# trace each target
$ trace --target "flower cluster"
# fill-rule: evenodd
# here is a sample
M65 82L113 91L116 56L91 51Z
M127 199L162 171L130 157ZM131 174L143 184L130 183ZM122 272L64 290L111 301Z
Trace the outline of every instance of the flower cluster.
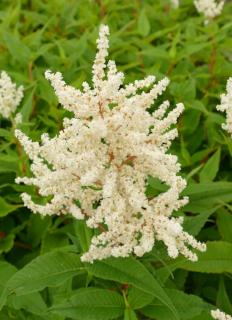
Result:
M125 257L132 253L139 257L153 249L155 239L165 242L170 257L175 258L180 253L189 259L195 261L197 257L190 247L203 251L207 248L182 229L183 218L173 218L172 213L187 203L187 198L180 199L179 195L187 184L178 174L180 167L176 156L166 153L172 141L177 135L176 128L169 129L171 125L175 124L184 107L181 103L168 113L169 101L163 102L152 115L147 110L167 87L169 81L166 77L156 84L154 75L122 87L124 76L123 72L118 72L114 61L106 61L109 46L108 39L109 31L107 26L101 26L97 45L98 49L93 67L93 88L87 83L83 82L83 92L65 84L59 71L54 74L48 71L44 75L50 80L60 103L75 116L70 119L64 119L63 128L56 137L51 138L46 134L41 135L41 143L33 142L20 131L16 129L16 134L32 162L31 169L34 176L17 178L17 182L36 186L41 197L54 196L44 205L35 203L27 193L22 194L24 204L34 212L44 215L65 214L70 213L77 219L85 219L89 227L98 229L97 235L93 237L89 250L82 256L82 260L91 262L96 259L102 259L110 256ZM150 199L145 196L148 175L157 178L168 186L168 190Z
M17 112L14 118L15 124L18 125L22 123L22 115L19 111L18 114Z
M221 104L216 107L218 111L226 112L226 123L222 125L222 128L229 132L232 136L232 77L228 79L226 89L226 94L222 94L221 97Z
M212 317L217 320L232 320L232 317L229 315L223 312L218 309L216 310L212 310L211 313Z
M206 24L212 19L221 14L225 1L223 0L219 0L218 2L215 0L194 0L194 3L196 8L199 13L204 15Z
M16 88L16 84L12 82L10 77L9 77L5 71L2 71L0 75L0 113L3 117L8 118L9 118L12 113L14 113L17 107L21 101L23 96L23 86Z
M172 7L175 8L179 8L179 0L170 0L171 2Z
M216 107L218 111L226 112L226 123L222 124L222 128L232 135L232 77L228 79L226 89L226 93L222 94L221 97L221 104ZM217 309L218 310L212 310L211 313L212 317L217 320L232 320L231 316Z

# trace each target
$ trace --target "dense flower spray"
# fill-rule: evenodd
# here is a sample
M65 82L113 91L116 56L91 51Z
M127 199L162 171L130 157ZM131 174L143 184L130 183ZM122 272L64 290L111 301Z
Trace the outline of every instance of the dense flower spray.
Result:
M216 310L212 310L211 313L212 317L217 320L232 320L232 317L229 315L223 312L218 309Z
M100 234L93 237L89 250L82 256L82 260L91 262L96 259L102 259L110 256L125 257L132 253L141 256L152 249L156 238L164 242L167 247L169 256L175 258L180 253L192 261L198 260L191 247L204 251L205 245L198 242L182 228L183 219L172 217L172 213L187 203L187 198L179 199L179 195L187 184L178 174L180 167L176 156L166 153L172 141L178 134L175 128L169 129L171 125L175 124L184 107L180 104L167 114L170 102L164 101L152 115L147 110L166 88L169 82L167 77L155 84L155 76L149 76L143 80L139 80L122 87L124 76L122 72L118 72L114 61L107 61L109 28L103 25L100 30L97 46L98 50L93 66L93 89L87 82L83 82L83 92L65 84L59 71L54 74L48 71L44 75L50 80L60 103L68 110L74 113L73 119L64 119L64 127L55 138L51 138L46 134L41 135L41 144L32 141L20 131L16 129L16 134L32 162L31 169L34 177L17 178L17 182L36 186L41 197L53 195L52 200L43 205L35 204L27 193L22 194L24 204L33 211L45 215L63 214L70 213L77 219L86 219L87 226L101 230ZM156 177L169 186L168 190L151 199L145 196L148 175Z
M194 3L196 8L199 13L204 15L206 24L212 19L221 14L225 1L223 0L215 1L217 0L194 0Z
M17 107L20 103L23 97L23 86L16 88L16 84L12 82L10 77L9 77L5 71L2 71L0 75L0 113L4 118L8 118L15 112Z
M221 104L216 107L218 111L226 112L226 123L222 125L222 128L229 132L232 136L232 77L228 79L226 89L226 93L221 95Z
M170 0L171 2L172 7L173 5L173 8L179 8L179 0Z
M222 128L232 135L232 77L228 79L226 89L226 93L221 94L221 104L216 107L218 111L226 112L226 123L222 124ZM212 317L217 320L232 320L231 316L223 312L218 309L214 310L212 310L211 313Z

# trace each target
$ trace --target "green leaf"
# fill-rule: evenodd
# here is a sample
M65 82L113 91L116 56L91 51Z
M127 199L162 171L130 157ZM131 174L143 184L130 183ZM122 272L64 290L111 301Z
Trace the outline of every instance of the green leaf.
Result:
M126 283L132 285L146 293L150 294L158 299L165 305L169 308L176 318L178 318L176 311L171 301L166 293L159 283L148 271L140 262L132 258L111 258L104 260L100 261L96 261L92 264L86 265L88 271L97 277L104 279L116 281L122 283Z
M154 296L150 294L145 293L145 292L134 287L130 287L128 290L128 295L127 299L129 304L132 309L139 309L149 304L154 300Z
M17 158L9 155L3 154L1 154L0 157L0 173L9 172L14 172L18 173L19 171L19 162Z
M64 234L57 233L51 234L48 233L42 240L41 243L41 254L43 254L51 251L55 249L67 246L69 244L68 237Z
M149 34L150 30L150 25L149 20L146 14L145 10L141 10L141 12L138 19L138 30L139 34L145 37Z
M231 302L230 300L227 292L226 289L223 277L221 276L220 280L218 293L217 296L217 307L222 310L229 314L232 314L232 307Z
M5 198L0 197L0 217L3 217L14 211L19 208L23 206L20 205L12 205L7 203L4 199Z
M221 241L213 241L207 243L207 248L206 252L202 252L198 253L198 261L194 262L189 261L185 261L181 264L181 268L191 271L207 273L220 273L227 272L232 273L232 243L225 242Z
M183 138L183 135L181 138L181 163L186 166L189 166L190 165L192 160L191 157L191 156L186 146L186 144Z
M34 214L32 215L31 215L29 220L28 223L27 242L31 244L33 247L38 246L41 241L41 239L43 239L47 231L51 226L51 217L47 216L42 216L38 214Z
M216 208L213 209L204 211L203 211L196 215L197 216L192 216L188 217L188 216L184 218L184 222L183 224L184 230L191 234L191 235L196 236L204 226L208 219L216 210Z
M210 306L205 303L202 299L198 297L193 295L187 294L181 291L173 289L167 289L169 296L172 300L174 305L178 312L180 317L178 319L183 320L191 319L192 317L200 315L204 310L210 310ZM174 320L173 316L168 309L163 306L161 306L159 302L155 300L148 306L142 309L142 313L149 317L153 319L160 320Z
M74 222L74 229L80 243L82 250L82 252L87 252L89 248L91 242L92 234L93 236L93 231L89 228L87 227L85 222L80 220Z
M14 266L9 263L5 261L0 261L0 297L3 292L4 288L4 287L7 282L13 275L17 270Z
M9 311L9 308L5 308L4 310L0 311L0 319L3 320L8 320L13 318L11 317L15 317L12 319L22 320L44 320L46 319L38 318L40 319L36 318L38 319L32 318L28 318L26 319L25 316L24 316L22 311L16 310L18 311L10 309Z
M34 88L28 93L27 93L23 101L22 107L20 113L22 114L22 118L23 122L28 122L29 120L29 118L33 110L33 101L35 90L35 88Z
M26 295L20 296L11 295L8 300L8 305L12 307L14 309L19 310L24 309L34 314L39 315L46 314L47 310L47 307L44 301L41 296L38 292L34 292Z
M6 253L10 251L12 248L14 244L15 235L14 234L10 234L5 237L0 239L0 254L4 252Z
M198 100L194 100L194 101L190 106L191 109L194 109L200 111L205 114L208 115L208 113L207 109L202 101Z
M138 320L138 319L134 310L130 309L125 309L124 314L124 320Z
M211 316L210 312L204 312L199 315L190 319L191 320L212 320L212 316Z
M203 168L200 173L200 182L209 182L214 180L217 174L219 169L220 157L221 153L221 149L219 148L209 160L208 160Z
M192 109L187 109L184 113L182 121L183 125L182 131L183 131L189 134L193 134L193 133L197 128L199 124L201 115L201 112L198 110L194 109L190 108Z
M232 227L232 215L230 212L223 208L219 209L221 210L218 210L217 217L217 224L219 232L223 240L230 242L232 242L232 231L231 233Z
M184 196L189 196L189 203L184 208L185 211L190 211L198 213L202 211L202 210L206 210L210 209L219 204L223 204L223 202L228 202L232 200L232 182L212 182L210 183L199 183L189 184L182 194Z
M181 59L186 56L190 56L190 55L195 53L209 46L209 43L208 43L202 42L204 43L193 43L186 45L182 52L182 54L177 58Z
M177 101L182 101L186 102L193 103L194 100L196 96L196 82L194 78L186 80L179 82L172 82L170 85L170 91Z
M170 187L157 178L151 177L153 176L148 176L147 183L146 193L147 197L154 197L160 194L161 193L166 192L169 188Z
M83 271L83 267L77 254L59 251L53 251L53 252L45 254L36 258L29 263L15 274L9 281L7 285L8 294L13 293L17 295L25 295L34 292L38 292L46 287L53 286L57 286L62 283L66 280L74 276Z
M14 34L8 32L4 32L3 36L4 38L4 40L9 51L13 58L20 63L27 64L29 63L31 53L30 49L15 35L12 35Z
M0 137L3 137L7 139L7 140L11 140L13 136L11 132L8 130L1 128L0 129Z
M69 318L79 320L104 320L117 319L122 316L125 308L123 297L119 293L112 291L104 289L92 288L83 288L76 291L74 295L67 299L62 303L51 308L51 311L59 315L62 315Z

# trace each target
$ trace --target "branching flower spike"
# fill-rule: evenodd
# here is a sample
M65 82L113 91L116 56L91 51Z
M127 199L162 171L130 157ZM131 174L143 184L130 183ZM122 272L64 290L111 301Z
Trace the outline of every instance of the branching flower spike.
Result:
M198 242L182 228L183 219L172 217L172 213L187 203L187 198L180 199L179 195L187 184L178 174L180 167L177 157L166 153L172 141L178 134L175 128L169 129L171 125L175 124L184 107L181 103L167 114L170 102L164 101L152 115L147 110L166 88L169 82L167 77L155 84L155 76L150 76L122 87L124 76L122 72L118 72L114 61L107 61L109 28L103 25L100 30L97 46L98 50L93 66L93 88L87 83L83 82L83 92L65 84L60 73L46 72L45 77L49 79L61 104L75 115L72 119L64 119L64 127L55 138L51 138L46 134L42 135L40 144L32 141L18 129L15 133L32 162L31 169L34 177L17 178L17 182L36 186L41 196L53 196L52 200L43 205L34 203L30 195L22 194L24 204L34 212L44 215L71 214L77 219L85 219L88 226L99 230L100 234L93 237L89 250L82 256L82 260L90 262L111 256L118 257L125 257L133 253L139 257L152 249L156 239L165 242L170 257L175 258L181 253L190 260L197 261L197 256L190 247L205 251L205 245ZM149 175L157 178L168 186L168 190L151 199L146 198L145 192Z
M172 7L176 9L179 8L179 0L170 0Z
M222 128L228 132L232 137L232 77L228 79L226 89L226 94L222 94L221 97L221 104L216 107L218 111L226 112L226 123L222 125Z
M216 310L212 310L211 313L212 317L217 320L232 320L232 317L229 315L223 312L218 309Z
M16 84L12 82L10 77L9 77L5 71L2 71L0 75L0 113L4 118L8 118L15 112L17 107L20 103L23 97L23 86L16 88Z
M223 9L225 2L224 0L218 0L220 1L212 0L194 0L194 4L196 8L199 13L204 15L205 19L205 24L206 24L211 20L215 18L216 16L220 15Z

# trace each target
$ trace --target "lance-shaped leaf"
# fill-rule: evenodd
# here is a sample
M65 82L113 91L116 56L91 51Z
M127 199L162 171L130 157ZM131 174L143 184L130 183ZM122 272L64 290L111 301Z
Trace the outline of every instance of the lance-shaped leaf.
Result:
M130 284L146 293L150 294L161 302L169 308L174 315L178 320L178 315L172 302L164 290L159 283L148 271L139 261L132 258L110 258L105 260L100 261L96 261L95 263L87 265L87 270L91 273L100 278L109 280L113 280L122 283Z

